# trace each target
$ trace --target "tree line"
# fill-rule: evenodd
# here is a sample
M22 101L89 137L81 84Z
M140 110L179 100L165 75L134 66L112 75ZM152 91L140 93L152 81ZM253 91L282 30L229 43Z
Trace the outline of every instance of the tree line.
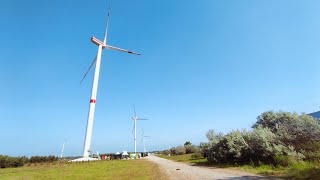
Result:
M4 155L0 155L0 168L18 167L24 166L25 164L30 163L49 163L53 162L58 161L58 157L54 156L33 156L29 158L24 156L20 157L13 157Z

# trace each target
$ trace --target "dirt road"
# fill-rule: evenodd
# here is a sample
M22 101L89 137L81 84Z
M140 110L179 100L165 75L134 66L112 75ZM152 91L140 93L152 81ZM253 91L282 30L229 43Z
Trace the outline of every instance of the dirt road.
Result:
M160 167L170 179L175 180L194 180L207 179L240 180L253 179L257 180L268 179L275 179L252 174L244 172L232 170L216 168L204 167L200 167L194 166L187 164L176 162L151 155L146 158L147 159L159 165L160 165Z

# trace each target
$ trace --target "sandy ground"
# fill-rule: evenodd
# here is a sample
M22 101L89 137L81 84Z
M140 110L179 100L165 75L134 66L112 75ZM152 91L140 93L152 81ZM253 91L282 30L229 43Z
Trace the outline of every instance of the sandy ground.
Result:
M187 164L173 161L157 157L153 155L150 156L146 157L146 159L159 165L160 167L169 178L173 180L193 180L208 179L239 180L256 179L254 180L271 179L276 179L252 174L240 171L226 169L207 167L200 167L194 166Z

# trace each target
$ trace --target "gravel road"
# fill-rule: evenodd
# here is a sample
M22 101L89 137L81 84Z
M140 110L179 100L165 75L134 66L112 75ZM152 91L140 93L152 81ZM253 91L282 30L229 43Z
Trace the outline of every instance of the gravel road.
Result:
M204 167L194 166L187 164L173 161L162 158L157 157L157 156L152 155L147 157L146 158L146 159L159 165L160 167L169 178L173 180L194 180L207 179L240 180L245 180L249 179L251 180L274 179L276 178L271 178L252 174L240 171L225 169L209 167Z

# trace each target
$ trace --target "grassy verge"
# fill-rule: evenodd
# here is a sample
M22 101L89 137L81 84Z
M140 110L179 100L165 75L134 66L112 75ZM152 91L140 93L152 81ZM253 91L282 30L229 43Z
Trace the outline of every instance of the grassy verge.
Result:
M10 168L0 169L0 179L13 179L11 180L20 179L83 179L140 179L166 179L165 175L162 173L157 165L150 162L142 159L143 160L125 160L103 161L94 162L86 163L65 163L39 164L34 164L18 168Z
M283 167L279 166L277 167L269 165L262 165L258 166L244 165L222 164L213 164L208 162L206 158L200 158L196 159L192 158L192 154L186 154L184 155L175 155L171 156L163 155L157 155L160 157L171 160L179 162L187 163L192 164L198 166L204 166L222 168L245 171L248 172L261 175L274 176L290 179L319 179L320 175L320 163L301 162L292 164L288 167Z
M167 155L159 154L156 156L171 160L178 162L189 163L194 163L199 164L208 162L206 158L191 158L192 154L177 155L173 155L169 156Z

